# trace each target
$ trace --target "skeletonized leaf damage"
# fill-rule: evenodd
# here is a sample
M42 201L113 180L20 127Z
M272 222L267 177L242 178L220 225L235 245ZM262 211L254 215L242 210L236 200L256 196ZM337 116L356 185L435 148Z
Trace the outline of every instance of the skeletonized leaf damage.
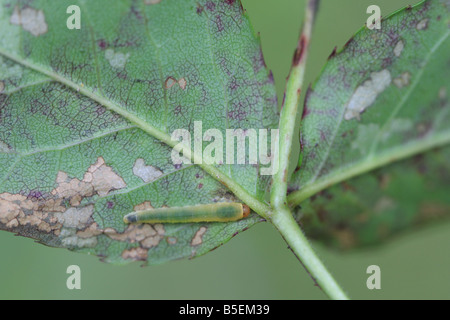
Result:
M0 39L0 228L37 240L45 244L98 255L105 261L119 263L134 260L156 263L203 254L226 242L236 234L259 221L256 215L234 223L166 225L124 225L123 215L141 208L190 205L237 200L220 184L196 166L174 164L171 160L171 148L149 135L147 131L158 131L168 135L176 129L186 129L192 132L194 121L202 121L203 129L254 128L274 127L277 123L276 98L273 80L264 63L260 46L239 1L123 1L120 6L111 6L108 0L87 2L69 1L46 2L0 0L0 27L3 35ZM260 178L257 167L218 166L256 197L263 198L268 180ZM65 28L67 17L54 12L66 12L66 7L74 4L80 6L82 13L81 30L76 31ZM140 124L130 121L128 114L140 120Z
M384 19L380 30L363 28L339 51L331 56L321 75L307 95L302 124L302 143L303 161L292 178L290 199L302 206L300 221L309 235L333 245L345 248L374 244L398 232L434 219L447 217L450 209L448 201L448 179L450 170L446 162L450 140L450 103L448 97L450 86L448 75L450 71L450 4L448 0L424 1L413 7L407 7ZM367 171L404 158L402 163L391 165L373 172ZM438 152L431 149L441 147ZM311 190L318 192L315 196Z

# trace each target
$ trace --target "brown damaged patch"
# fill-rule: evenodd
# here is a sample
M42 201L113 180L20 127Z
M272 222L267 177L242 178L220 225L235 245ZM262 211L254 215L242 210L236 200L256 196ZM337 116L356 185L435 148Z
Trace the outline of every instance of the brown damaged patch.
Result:
M154 209L154 207L152 206L150 201L146 201L142 203L135 206L134 207L134 211L140 211Z
M184 91L187 85L187 82L185 78L181 78L178 80L171 76L169 76L165 81L165 88L168 89L172 88L175 84L178 84L181 89Z
M178 83L181 89L183 90L185 89L187 85L187 80L186 82L185 78L182 78L178 80Z
M165 81L165 88L167 89L169 89L178 82L177 81L176 79L172 77L168 77Z
M434 203L423 203L420 208L420 218L427 219L425 220L432 219L436 219L441 218L447 215L450 211L450 206L444 204Z
M392 180L392 176L391 175L386 173L387 174L382 174L379 178L379 183L381 190L386 190L390 184Z
M167 239L166 240L169 245L175 245L177 242L177 238L175 237L167 237Z
M2 93L4 91L5 87L5 85L3 81L0 81L0 93Z
M357 242L355 234L349 229L341 229L337 230L333 230L332 233L334 237L338 240L339 244L339 246L343 249L347 249L351 248L355 246Z
M103 234L116 241L131 243L139 243L140 252L145 251L147 256L147 250L158 245L165 236L165 230L162 224L157 224L153 225L147 224L133 225L129 225L125 231L119 232L113 228L100 229L95 221L85 229L77 232L77 236L82 239L86 239L98 236L98 235ZM134 207L134 211L145 210L153 208L150 201L146 201ZM142 254L137 255L137 252L130 249L128 253L123 252L129 259L139 258L135 260L141 260Z
M57 176L56 182L59 186L50 193L53 195L62 197L66 199L70 198L70 202L72 206L78 206L82 198L91 196L97 194L100 196L106 196L111 190L118 190L126 187L126 184L123 179L114 172L111 167L107 166L103 158L99 157L96 163L89 167L83 178L81 181L76 178L72 179L68 177L67 173L60 171Z
M77 236L82 239L85 239L97 236L103 233L103 230L99 229L97 223L94 222L85 229L76 233Z
M125 188L126 184L123 179L114 172L111 167L107 166L103 158L99 157L96 163L88 169L88 171L85 175L83 180L87 182L92 184L95 192L100 196L106 196L110 191Z
M160 241L164 238L165 230L162 224L157 224L153 225L147 224L143 224L139 225L129 225L127 229L123 233L119 233L115 230L111 228L104 229L104 232L107 236L114 240L125 242L134 243L139 243L141 247L149 249L158 245Z
M59 171L56 178L56 188L48 193L33 192L34 197L18 194L4 193L0 194L0 224L4 225L3 229L36 238L35 232L52 234L58 238L65 247L79 247L94 246L97 241L96 236L102 233L92 218L94 211L94 205L80 206L81 202L84 198L96 195L104 196L113 190L123 189L127 186L121 177L114 173L111 167L107 166L103 158L99 157L96 163L89 167L82 180L68 177L67 173Z
M60 201L50 200L43 202L30 199L23 195L17 194L4 193L0 195L0 223L5 225L6 229L12 229L21 226L27 226L36 228L39 231L48 232L60 230L62 225L55 216L56 213L61 213L66 210L64 206L62 206Z
M148 257L148 251L142 248L138 247L137 248L133 248L122 252L122 258L126 260L141 261L146 261Z
M41 10L37 10L30 7L26 7L21 10L16 5L12 15L10 18L10 23L16 25L22 26L23 30L30 32L32 35L37 36L44 34L48 31L48 27L45 18L44 12Z
M388 237L392 232L389 225L386 223L381 223L376 229L376 231L378 238L383 239Z
M298 43L298 45L294 53L293 60L293 65L296 66L304 59L304 57L306 50L305 51L307 44L308 46L308 41L306 37L303 35L302 35Z
M393 80L393 83L400 89L404 87L409 86L411 78L411 74L408 72L404 72L398 77Z
M207 229L207 228L203 226L199 228L199 229L195 234L191 241L191 246L197 246L203 243L203 235L206 233Z

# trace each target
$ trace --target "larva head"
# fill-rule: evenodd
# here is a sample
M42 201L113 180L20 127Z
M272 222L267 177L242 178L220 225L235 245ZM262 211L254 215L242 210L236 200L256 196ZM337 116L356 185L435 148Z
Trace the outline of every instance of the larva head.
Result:
M249 206L248 206L244 204L242 205L243 209L243 218L244 218L250 215L251 210L250 210Z
M130 224L131 223L136 223L137 221L137 215L134 213L129 213L131 214L127 214L123 219L124 223Z

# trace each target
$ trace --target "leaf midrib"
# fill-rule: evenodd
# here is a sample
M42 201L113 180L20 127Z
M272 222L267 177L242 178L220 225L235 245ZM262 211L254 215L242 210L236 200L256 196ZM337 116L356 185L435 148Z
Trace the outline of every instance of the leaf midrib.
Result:
M343 116L345 108L342 109L340 120L337 124L332 140L327 150L327 153L313 177L297 191L291 193L288 197L288 203L292 206L297 205L314 194L333 185L395 161L401 160L418 153L450 143L450 131L443 134L444 138L436 138L433 136L429 139L409 142L404 148L392 148L383 152L377 157L374 153L378 145L381 134L384 129L392 120L405 104L410 95L418 84L425 70L425 67L429 62L434 54L450 35L450 30L446 30L448 31L438 40L425 57L425 62L415 80L404 97L393 110L372 144L368 154L356 164L349 164L326 176L318 178L321 170L328 159L336 136L342 123ZM409 147L410 144L423 146L423 149L417 148L417 149ZM423 141L431 140L428 145ZM390 161L386 158L391 158L396 159ZM417 151L411 153L412 148ZM378 158L379 164L376 164ZM448 137L445 137L448 132ZM394 150L398 151L395 154Z
M149 124L135 115L129 112L120 106L88 89L86 87L82 87L58 74L46 69L39 65L15 56L7 52L4 48L0 47L0 55L1 55L26 67L49 77L54 80L80 93L98 103L108 109L120 115L134 124L148 134L157 139L163 142L170 147L175 148L179 141L172 141L170 136ZM253 210L266 219L269 210L269 206L259 200L252 195L239 184L212 165L202 163L198 165L214 179L220 182ZM189 153L190 159L202 159L191 150L184 149L185 153Z
M430 50L428 54L425 56L424 63L414 81L409 87L407 92L391 113L388 119L380 129L371 146L368 157L373 156L380 142L381 137L386 131L386 130L396 116L401 110L404 106L406 102L410 97L412 93L419 83L425 71L426 67L430 61L433 55L440 47L443 44L450 34L450 30L448 30L437 42Z
M338 133L341 126L346 108L342 108L340 115L339 121L336 125L333 135L325 156L316 170L314 176L304 185L309 185L314 183L318 178L323 167L329 158L330 153L333 145ZM425 61L425 66L430 60L431 56L437 49L447 38L450 33L448 30L447 33L437 41L437 48L436 44L430 51L427 55ZM406 101L402 99L393 110L389 118L383 126L383 127L380 131L384 130L386 126L392 119L402 107ZM424 65L419 74L416 78L413 84L409 89L407 95L407 99L413 90L417 85L421 81L419 81L424 71L425 67ZM373 158L376 147L377 147L380 134L378 134L373 143L366 159Z
M295 206L317 193L332 186L341 182L397 161L399 161L417 154L450 144L450 130L436 134L430 134L428 138L414 141L396 148L390 149L382 153L376 157L362 159L359 163L348 164L347 166L335 171L331 174L318 179L313 182L304 185L301 189L291 193L288 197L288 202L290 206Z

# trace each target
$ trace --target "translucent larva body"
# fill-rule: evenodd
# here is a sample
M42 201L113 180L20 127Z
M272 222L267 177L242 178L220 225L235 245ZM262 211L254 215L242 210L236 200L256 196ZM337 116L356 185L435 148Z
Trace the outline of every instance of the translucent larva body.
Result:
M133 212L126 215L123 219L125 223L179 223L208 222L227 222L239 220L246 217L250 214L250 209L247 205L240 203L233 203L221 202L223 203L205 204L192 206L160 208Z

